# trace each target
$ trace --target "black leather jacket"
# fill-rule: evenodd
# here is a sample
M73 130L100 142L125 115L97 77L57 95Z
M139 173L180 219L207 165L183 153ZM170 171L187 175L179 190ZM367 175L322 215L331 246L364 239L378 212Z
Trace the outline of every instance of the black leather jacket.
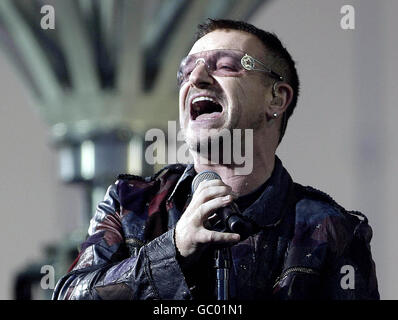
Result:
M317 190L294 183L276 156L275 168L259 198L244 211L243 215L257 225L260 230L231 248L232 260L230 287L230 299L379 299L375 268L370 249L372 231L365 216L358 212L346 211L327 195ZM121 175L114 185L110 186L103 202L98 205L97 211L90 224L87 240L82 244L80 253L67 275L60 279L54 291L53 299L176 299L215 298L214 289L215 279L211 252L205 253L195 268L184 270L180 266L174 240L174 227L190 200L190 185L195 173L192 165L178 165L168 166L152 177L145 178L129 175Z

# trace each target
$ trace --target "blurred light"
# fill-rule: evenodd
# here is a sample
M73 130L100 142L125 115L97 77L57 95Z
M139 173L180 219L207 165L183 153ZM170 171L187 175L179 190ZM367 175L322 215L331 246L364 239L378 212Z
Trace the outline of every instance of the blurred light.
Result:
M53 136L57 138L62 137L67 133L67 126L63 123L56 123L52 128L52 130Z
M137 175L141 175L143 170L142 163L143 165L143 145L142 140L141 138L137 136L133 136L129 143L127 158L128 156L127 162L128 172Z
M74 169L75 171L73 152L71 148L69 147L64 147L59 150L60 176L62 180L66 181L70 181L74 176Z
M94 143L90 140L85 140L81 145L81 175L83 178L88 180L93 178L95 173L95 147Z

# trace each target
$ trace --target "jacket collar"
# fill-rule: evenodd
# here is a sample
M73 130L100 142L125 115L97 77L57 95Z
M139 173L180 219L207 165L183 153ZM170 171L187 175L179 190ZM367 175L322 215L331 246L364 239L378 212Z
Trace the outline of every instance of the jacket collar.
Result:
M183 173L177 182L172 192L168 198L167 201L173 200L172 199L185 180L189 179L192 181L196 174L196 172L193 164L188 164L185 169Z
M292 181L291 176L283 166L281 160L275 155L275 162L273 171L270 177L266 182L266 186L261 196L242 213L246 217L261 227L266 227L275 224L282 218L282 214L285 206ZM180 193L178 191L182 185L187 185L183 182L191 182L196 174L193 163L186 166L186 167L183 173L177 182L171 194L168 199L168 201L172 200L175 195Z
M266 182L265 189L259 198L242 213L242 214L261 227L271 226L277 223L282 218L282 214L287 203L289 193L292 183L292 179L290 175L283 166L281 160L275 155L275 163L273 171L270 177Z

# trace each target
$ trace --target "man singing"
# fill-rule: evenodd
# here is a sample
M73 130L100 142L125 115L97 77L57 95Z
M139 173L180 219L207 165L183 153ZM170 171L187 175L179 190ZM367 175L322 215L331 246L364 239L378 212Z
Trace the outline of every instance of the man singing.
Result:
M299 82L294 61L276 36L243 22L227 20L209 20L198 28L196 40L187 57L182 60L178 73L180 125L194 162L190 165L177 164L168 166L153 176L145 178L122 174L109 189L91 222L87 240L82 244L81 251L68 274L59 280L53 295L55 299L216 299L216 278L214 264L214 253L217 248L230 248L231 262L228 283L229 299L379 299L375 268L370 249L372 231L365 216L359 212L347 211L323 192L294 183L275 152L285 132L288 121L296 105L299 92ZM209 143L225 132L236 130L252 130L253 141L252 170L246 174L238 174L239 164L209 161ZM238 208L239 217L251 226L244 235L231 231L214 229L211 222L220 217L215 213L232 205ZM192 182L197 174L207 170L217 173L221 179L204 180L192 191Z

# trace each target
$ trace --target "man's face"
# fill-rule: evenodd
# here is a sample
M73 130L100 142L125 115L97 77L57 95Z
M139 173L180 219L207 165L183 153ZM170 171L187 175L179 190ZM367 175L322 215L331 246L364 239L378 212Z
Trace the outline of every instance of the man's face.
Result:
M265 123L265 108L268 95L271 91L266 89L264 73L254 71L246 72L236 77L223 77L209 74L204 64L199 62L190 75L188 81L181 86L179 96L180 126L184 133L186 142L192 150L196 150L199 142L207 141L209 137L203 129L213 129L219 132L224 129L253 129L254 133ZM193 46L189 54L193 54L216 49L236 49L244 52L264 62L264 45L253 35L245 32L234 30L216 30L200 38ZM201 97L210 98L218 104L213 105L205 101ZM214 139L214 130L211 135Z

